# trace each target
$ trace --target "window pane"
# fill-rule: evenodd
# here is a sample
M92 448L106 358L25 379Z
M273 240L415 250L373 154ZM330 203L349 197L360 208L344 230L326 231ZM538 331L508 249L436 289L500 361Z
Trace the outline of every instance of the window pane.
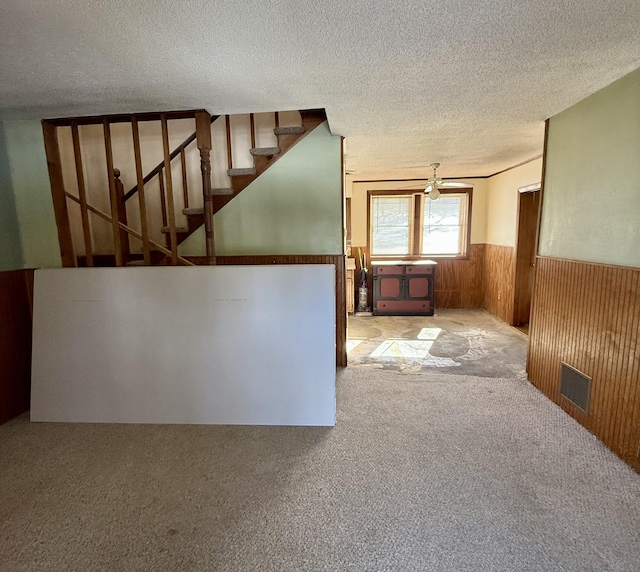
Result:
M423 254L458 254L459 250L459 227L453 227L425 228L423 236Z
M376 255L409 255L411 197L373 197L372 202L372 253Z
M462 253L462 229L463 213L466 197L459 195L453 195L442 196L436 201L426 199L424 209L422 255L448 254L453 255Z

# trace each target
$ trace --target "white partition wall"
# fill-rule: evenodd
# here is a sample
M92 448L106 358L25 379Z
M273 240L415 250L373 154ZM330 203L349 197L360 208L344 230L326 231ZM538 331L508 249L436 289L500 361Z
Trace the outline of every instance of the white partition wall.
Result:
M37 270L35 277L31 421L236 424L333 426L335 422L335 294L334 267L330 265L104 268Z

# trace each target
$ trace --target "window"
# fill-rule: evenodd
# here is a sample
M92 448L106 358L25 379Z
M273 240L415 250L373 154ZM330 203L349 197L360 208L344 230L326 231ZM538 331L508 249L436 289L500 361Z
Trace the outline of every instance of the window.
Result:
M471 200L471 189L457 190L453 193L442 189L440 199L433 201L420 192L400 192L370 191L370 249L372 257L389 257L414 258L440 256L453 257L466 257L469 240L469 216Z
M412 196L385 197L375 197L372 203L372 238L373 252L380 255L409 255L411 251L410 244L411 216L413 201Z

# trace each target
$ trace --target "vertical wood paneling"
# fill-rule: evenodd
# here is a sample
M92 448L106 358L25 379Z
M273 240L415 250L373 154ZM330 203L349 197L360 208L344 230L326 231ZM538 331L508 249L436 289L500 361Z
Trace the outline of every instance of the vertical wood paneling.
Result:
M434 292L436 309L441 308L482 308L484 299L483 288L484 279L483 275L485 248L485 244L470 244L469 257L464 259L433 258L437 262L435 287ZM373 287L371 262L367 255L369 301L368 305L372 306L372 295ZM352 246L352 252L356 259L356 270L355 275L357 280L360 271L360 267L357 255L358 246ZM361 251L368 255L366 246L360 246Z
M536 268L536 284L531 320L527 371L533 384L593 433L630 465L639 471L640 422L640 269L538 257ZM561 360L593 378L589 410L586 414L559 395Z
M0 423L4 423L29 409L31 373L32 306L33 278L33 270L17 270L13 271L0 272L0 343Z
M483 300L484 278L483 273L485 250L485 244L470 244L468 259L449 259L441 258L437 259L435 290L435 308L482 308Z
M514 247L488 244L485 246L484 267L484 298L483 307L496 316L507 323L511 323L513 316L515 277L515 251Z
M346 297L346 261L344 255L249 255L247 256L218 256L216 260L218 265L260 265L283 264L333 264L335 268L336 310L336 365L342 367L347 366L346 334L347 326ZM189 260L198 264L207 264L205 257L190 257Z

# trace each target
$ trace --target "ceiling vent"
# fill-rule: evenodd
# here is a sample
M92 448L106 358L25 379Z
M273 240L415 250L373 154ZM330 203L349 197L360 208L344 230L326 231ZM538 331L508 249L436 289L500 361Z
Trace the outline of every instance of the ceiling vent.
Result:
M588 412L590 397L592 379L583 373L563 362L561 365L560 394L586 413Z

